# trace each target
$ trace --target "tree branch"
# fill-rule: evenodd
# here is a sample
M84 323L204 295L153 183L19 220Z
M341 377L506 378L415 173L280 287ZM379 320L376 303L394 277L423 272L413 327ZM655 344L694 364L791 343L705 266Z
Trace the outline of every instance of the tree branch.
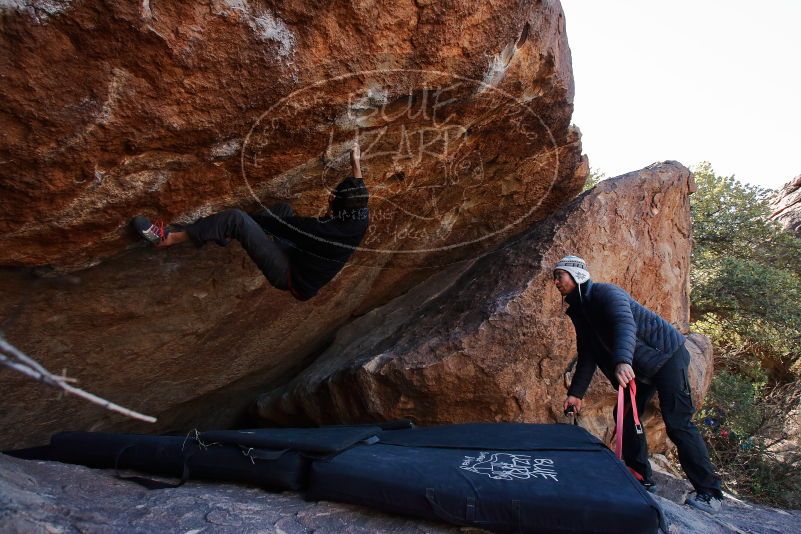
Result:
M158 421L155 417L144 415L109 401L69 384L76 381L75 379L52 374L34 359L28 356L9 343L0 334L0 363L33 379L63 390L70 394L77 396L110 410L134 419L152 423Z

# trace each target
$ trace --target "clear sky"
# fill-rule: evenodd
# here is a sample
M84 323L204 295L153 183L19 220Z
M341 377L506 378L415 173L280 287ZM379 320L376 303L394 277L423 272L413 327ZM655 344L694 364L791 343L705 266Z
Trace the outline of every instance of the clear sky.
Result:
M638 169L655 161L674 159L688 165L709 160L718 174L735 175L739 180L776 189L801 172L801 0L732 1L714 0L677 0L660 2L649 0L563 0L576 87L574 122L582 130L584 151L589 155L591 167L605 172L610 177Z

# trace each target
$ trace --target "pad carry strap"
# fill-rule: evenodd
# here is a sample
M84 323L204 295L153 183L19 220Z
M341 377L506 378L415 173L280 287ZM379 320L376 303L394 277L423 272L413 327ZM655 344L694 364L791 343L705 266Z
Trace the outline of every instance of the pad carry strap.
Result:
M250 458L252 461L257 459L270 461L278 459L291 450L289 449L274 450L268 449L260 449L249 447L240 446L244 455Z
M523 529L521 509L521 500L512 500L511 504L516 524L514 532L517 534L523 533Z
M485 525L489 524L488 522L475 520L476 502L475 498L470 498L466 499L465 514L464 518L459 517L452 514L437 502L436 495L434 488L426 488L425 493L426 499L436 515L446 521L457 524L466 526Z
M623 443L623 425L627 412L624 408L624 389L626 389L623 385L619 385L617 405L617 417L615 434L616 436L616 457L622 461ZM630 396L632 410L636 432L638 435L643 434L642 426L639 417L636 402L636 385L635 380L631 380L628 387Z
M139 476L122 476L119 472L119 463L124 453L136 445L129 445L120 450L115 460L115 474L116 478L133 482L138 484L150 490L160 489L175 488L182 486L189 478L189 469L188 462L194 452L189 454L184 457L183 466L183 470L181 478L178 483L169 483Z

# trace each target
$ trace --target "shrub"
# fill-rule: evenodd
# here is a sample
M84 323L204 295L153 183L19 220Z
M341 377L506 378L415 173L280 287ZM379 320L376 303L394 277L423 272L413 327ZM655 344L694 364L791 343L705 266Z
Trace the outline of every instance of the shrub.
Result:
M792 413L797 417L801 387L801 241L769 219L768 200L773 191L740 183L733 177L718 177L707 162L693 169L698 189L691 199L693 221L692 290L691 318L693 330L708 335L714 344L717 372L702 410L695 417L710 447L710 453L729 489L759 501L786 506L798 506L801 501L801 475L797 474L801 458L788 427Z
M800 383L796 382L771 388L757 385L742 375L723 371L716 375L704 406L696 416L700 428L709 446L711 457L729 489L743 496L772 505L788 507L801 507L801 451L791 445L787 447L790 434L787 424L787 416L798 410L801 393Z
M607 178L606 174L602 170L596 169L591 168L584 185L582 192L586 191L594 187L601 181Z

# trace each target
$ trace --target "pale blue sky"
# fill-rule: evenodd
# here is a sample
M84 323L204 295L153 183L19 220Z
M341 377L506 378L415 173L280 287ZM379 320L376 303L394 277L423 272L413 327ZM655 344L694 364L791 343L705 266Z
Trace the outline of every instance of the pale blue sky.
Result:
M582 130L584 151L589 155L591 167L613 177L663 159L677 159L688 166L704 160L710 161L718 174L736 175L740 180L776 189L801 172L801 0L732 1L710 0L637 1L633 0L562 0L567 22L567 34L572 53L576 88L574 122Z

